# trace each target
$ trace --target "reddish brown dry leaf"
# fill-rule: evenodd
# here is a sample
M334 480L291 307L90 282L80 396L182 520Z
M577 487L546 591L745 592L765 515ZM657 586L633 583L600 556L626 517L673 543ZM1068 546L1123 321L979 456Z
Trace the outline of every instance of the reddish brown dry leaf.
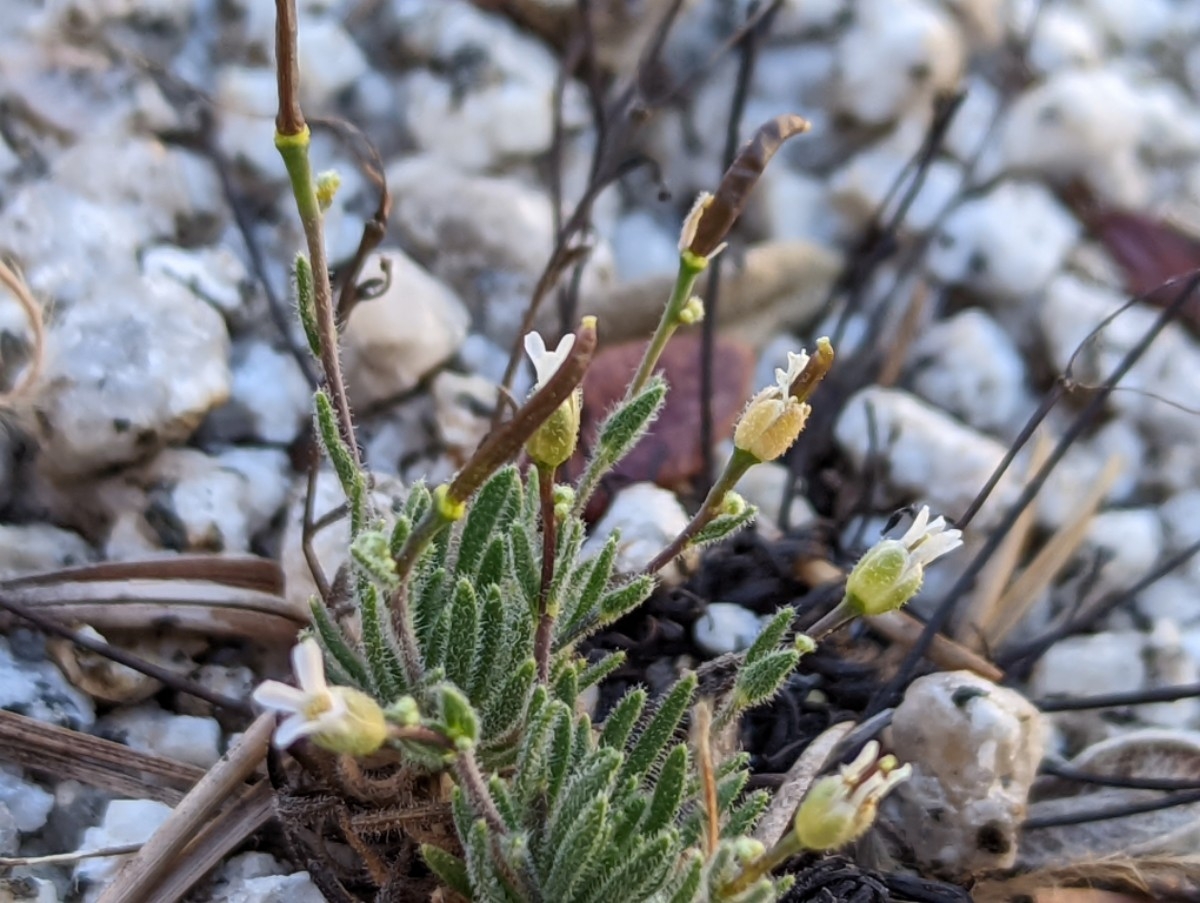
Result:
M701 405L701 342L699 332L673 337L657 366L671 387L662 414L646 436L614 471L621 484L649 480L667 488L679 489L690 484L702 472L703 456L700 441ZM584 398L581 435L581 451L592 448L600 422L623 397L627 386L640 361L646 342L636 341L605 348L595 356L583 384ZM740 412L750 394L754 365L754 354L745 344L719 336L715 342L713 365L714 374L713 419L714 443L729 437ZM571 472L578 473L582 466L581 453L571 463Z
M1184 275L1200 267L1200 243L1160 220L1136 213L1108 210L1092 214L1089 218L1092 229L1124 272L1127 289L1134 294L1147 295L1147 301L1161 307L1167 306L1176 296L1177 289L1171 288L1155 291L1167 281ZM1200 298L1194 296L1184 306L1179 316L1194 330L1200 330Z

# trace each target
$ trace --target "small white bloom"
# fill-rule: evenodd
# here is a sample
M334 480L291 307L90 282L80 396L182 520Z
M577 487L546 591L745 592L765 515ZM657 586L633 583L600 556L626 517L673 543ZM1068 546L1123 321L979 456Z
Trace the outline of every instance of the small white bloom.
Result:
M345 702L338 694L333 693L326 682L321 649L316 641L310 638L305 640L293 648L291 656L293 671L299 684L298 688L276 681L265 681L253 693L254 701L265 708L289 715L278 727L275 734L275 746L285 749L303 737L335 728L348 712Z
M854 567L847 580L846 601L858 615L877 615L900 608L915 596L922 585L925 567L939 557L962 545L961 530L947 528L945 520L941 515L930 523L928 506L922 506L911 526L899 540L883 539L870 549Z
M913 559L922 567L962 545L962 532L957 529L948 529L944 517L940 516L931 522L929 520L930 511L928 506L922 506L911 525L900 540L912 554Z
M571 333L565 334L554 351L548 351L540 334L536 332L529 332L524 339L524 347L534 367L536 376L535 391L540 390L558 370L572 349L575 341L575 335Z
M275 730L274 743L279 749L287 748L302 738L309 737L316 745L333 752L361 756L371 755L387 741L389 729L384 712L374 699L361 691L350 687L330 686L326 683L321 647L310 637L293 648L291 658L299 689L277 681L266 681L253 692L253 699L261 706L288 715Z
M797 810L793 830L804 848L812 850L827 850L839 848L863 835L874 821L880 801L897 785L910 777L912 769L910 765L899 766L894 756L878 758L879 744L871 740L852 763L840 767L838 775L824 777L815 782Z
M765 388L753 397L736 425L733 444L739 449L748 452L761 462L774 460L784 453L795 441L804 427L811 409L809 405L798 400L790 394L791 383L802 373L810 361L806 353L787 352L788 369L775 368L776 384Z
M782 397L787 397L790 393L791 386L808 365L810 359L808 354L803 351L797 353L788 351L787 356L788 364L786 370L779 368L775 369L776 382Z

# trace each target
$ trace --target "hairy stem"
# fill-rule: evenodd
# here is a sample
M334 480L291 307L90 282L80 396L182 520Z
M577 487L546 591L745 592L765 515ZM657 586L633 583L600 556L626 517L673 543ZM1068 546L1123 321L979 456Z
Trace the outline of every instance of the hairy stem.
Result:
M680 313L690 297L698 277L707 265L707 260L685 252L680 257L679 267L671 295L635 375L627 390L626 400L632 399L644 386L649 379L670 338L681 323Z
M295 0L276 0L276 49L279 107L276 119L275 143L284 161L305 236L314 280L314 304L320 344L320 357L326 383L333 402L342 436L356 465L361 467L345 385L338 354L338 335L323 232L323 219L317 196L309 154L310 130L304 118L298 99L297 24Z
M803 848L793 832L788 830L777 844L757 859L747 864L739 875L732 882L718 889L718 899L731 899L750 888L760 880L768 876L777 868L785 863L789 858L802 852Z
M750 467L757 463L757 459L748 453L736 448L722 473L709 491L703 503L684 530L646 566L645 573L655 574L682 553L694 537L720 514L726 496Z
M541 583L538 601L538 621L535 635L534 654L537 665L539 680L544 684L549 683L553 632L555 614L550 597L554 573L556 541L556 523L553 498L556 467L539 464L538 471L543 543L542 548Z

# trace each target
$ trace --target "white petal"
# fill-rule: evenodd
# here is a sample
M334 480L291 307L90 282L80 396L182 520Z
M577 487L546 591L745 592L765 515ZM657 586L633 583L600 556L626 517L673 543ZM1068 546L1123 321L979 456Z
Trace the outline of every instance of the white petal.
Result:
M314 695L327 691L322 653L319 645L314 639L308 638L292 649L292 662L294 673L301 688L307 695Z
M547 355L547 350L543 339L540 334L535 331L531 331L524 336L524 348L533 365L540 379L542 365Z
M930 512L928 506L922 506L914 519L912 524L900 540L903 544L911 549L915 544L925 537L928 531L927 526Z
M259 685L253 692L252 697L257 704L265 708L281 712L298 712L302 710L308 697L302 690L277 681L268 680Z
M317 722L310 721L298 714L287 717L277 728L274 737L274 743L277 748L286 749L303 737L315 733L319 728Z
M962 545L961 530L950 529L930 536L913 550L913 557L924 565L929 563Z

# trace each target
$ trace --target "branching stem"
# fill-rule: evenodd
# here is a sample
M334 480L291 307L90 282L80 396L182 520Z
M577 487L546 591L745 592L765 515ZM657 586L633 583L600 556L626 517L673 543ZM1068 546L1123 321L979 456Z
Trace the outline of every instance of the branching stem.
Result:
M297 56L297 21L295 0L276 0L276 66L279 98L275 142L285 164L306 240L314 283L314 305L320 345L321 364L343 439L356 465L361 467L345 385L338 354L338 336L323 231L323 219L317 196L309 153L310 131L300 107L298 91L299 75Z
M685 252L681 254L676 279L670 297L633 380L630 384L625 397L627 401L637 395L649 379L671 336L682 323L679 315L690 298L698 277L707 265L707 260Z
M652 574L656 573L680 555L696 535L706 526L722 513L722 508L726 495L733 490L739 480L758 461L752 454L736 448L720 476L710 489L703 503L684 530L646 566L646 573Z

